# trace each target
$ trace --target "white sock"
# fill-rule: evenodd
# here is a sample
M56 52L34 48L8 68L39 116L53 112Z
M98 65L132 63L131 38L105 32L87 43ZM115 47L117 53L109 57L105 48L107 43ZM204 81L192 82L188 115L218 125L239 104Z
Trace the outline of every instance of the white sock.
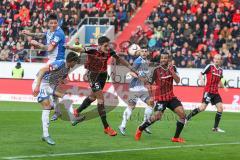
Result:
M149 119L150 119L151 115L152 115L153 109L151 107L147 107L145 108L144 117L144 122Z
M61 113L60 108L58 104L59 102L57 97L53 97L53 104L55 113L59 114L60 116Z
M48 129L49 127L49 120L50 110L42 110L42 125L43 133L43 137L48 137L49 135Z
M132 109L129 107L127 107L123 113L123 121L122 119L121 127L126 128L126 124L130 117L132 113Z
M75 119L73 115L73 108L72 101L70 100L64 100L64 106L68 113L69 119L69 120L73 122Z

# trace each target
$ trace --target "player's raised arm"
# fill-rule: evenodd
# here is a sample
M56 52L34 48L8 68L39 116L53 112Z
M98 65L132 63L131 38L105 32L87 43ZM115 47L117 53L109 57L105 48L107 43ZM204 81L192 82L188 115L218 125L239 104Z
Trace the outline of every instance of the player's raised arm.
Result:
M169 70L171 73L175 82L178 83L180 82L180 78L178 74L177 73L176 67L171 65L170 67L169 65Z
M32 33L28 30L24 30L20 33L25 36L30 36L35 38L39 38L40 39L45 37L47 35L44 33Z

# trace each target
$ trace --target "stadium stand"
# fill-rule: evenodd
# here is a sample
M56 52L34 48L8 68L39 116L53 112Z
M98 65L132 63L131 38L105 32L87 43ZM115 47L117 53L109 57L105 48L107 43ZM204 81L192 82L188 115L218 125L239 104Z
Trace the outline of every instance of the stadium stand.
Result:
M36 53L37 57L45 56L45 53L34 49L29 43L31 37L24 39L20 34L22 29L29 29L35 32L41 32L46 30L46 24L45 19L50 12L58 12L60 26L65 30L67 36L69 36L75 32L79 23L87 17L96 17L89 20L90 24L110 24L115 26L115 32L124 30L116 40L118 44L123 41L127 42L126 47L121 47L121 55L131 63L137 56L133 54L128 54L128 48L131 44L135 43L142 47L147 48L151 51L150 62L158 62L160 51L165 50L171 52L172 56L172 63L179 67L186 68L202 68L211 62L214 55L218 53L223 56L223 68L228 69L240 69L240 10L239 1L235 0L211 0L207 1L199 0L163 0L145 17L148 17L144 25L137 26L139 22L130 19L134 14L135 9L141 6L144 1L132 0L71 0L67 1L59 0L48 0L44 1L40 0L31 1L25 0L12 1L4 0L0 2L0 34L2 35L0 39L0 61L29 61L26 51L28 49ZM110 18L110 21L98 21L97 17L103 17ZM140 10L135 17L144 17ZM123 39L125 33L129 39ZM128 21L130 25L125 26Z
M73 0L18 0L14 1L6 0L2 0L0 3L0 36L1 34L0 43L0 61L29 61L26 49L28 49L34 52L37 52L37 57L45 56L45 53L40 51L35 50L33 51L34 47L29 44L31 37L25 39L20 35L22 29L28 29L36 33L45 31L47 27L46 18L49 13L53 12L58 13L59 21L60 26L64 29L66 35L74 34L78 24L87 17L96 17L90 20L90 24L97 24L97 17L105 17L110 19L110 24L115 26L115 30L116 32L123 29L124 25L128 22L131 17L136 9L142 4L142 0ZM99 23L102 24L109 22L104 20ZM16 55L17 51L19 54Z
M212 61L214 55L218 53L223 56L223 68L228 69L240 69L240 18L240 12L239 5L233 1L229 0L214 1L180 0L181 1L173 0L165 0L156 7L154 8L147 21L148 27L138 26L136 30L132 34L129 40L129 44L137 43L141 47L145 47L152 51L151 58L152 62L159 62L159 55L161 50L165 50L171 53L173 58L172 63L181 68L203 68ZM123 54L127 60L132 62L137 56L126 54L128 55ZM121 50L126 52L128 50Z

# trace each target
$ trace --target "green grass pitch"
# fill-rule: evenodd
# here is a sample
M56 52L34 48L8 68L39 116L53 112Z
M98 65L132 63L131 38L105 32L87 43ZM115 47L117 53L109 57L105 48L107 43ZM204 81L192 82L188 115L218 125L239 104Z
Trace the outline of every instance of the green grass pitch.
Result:
M182 136L186 140L186 144L172 143L170 140L175 131L176 117L172 112L167 111L162 121L155 123L151 128L153 135L143 134L142 139L138 142L134 141L134 136L136 128L141 122L144 109L136 109L127 127L127 135L123 136L119 134L115 137L109 137L103 133L102 125L99 118L92 119L81 123L73 128L68 121L59 120L55 122L51 122L50 129L50 134L57 144L54 146L50 146L41 141L41 108L39 104L31 103L9 102L0 102L0 159L20 160L78 160L99 159L108 160L113 159L142 160L155 159L159 160L178 159L193 160L197 159L206 160L223 160L225 159L240 160L240 113L224 113L219 126L227 132L225 133L213 133L211 129L213 125L215 116L215 112L207 112L201 113L188 123L183 131ZM118 107L108 114L108 120L111 126L116 130L122 119L122 113L124 108Z

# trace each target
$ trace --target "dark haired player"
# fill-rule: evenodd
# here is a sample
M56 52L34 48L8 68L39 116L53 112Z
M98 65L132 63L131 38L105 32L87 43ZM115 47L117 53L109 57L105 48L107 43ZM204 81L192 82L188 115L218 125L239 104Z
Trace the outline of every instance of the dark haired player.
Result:
M22 33L23 34L29 36L31 36L37 38L44 38L45 36L46 45L38 42L35 40L31 40L31 44L35 46L37 48L42 50L47 51L48 55L48 61L47 63L49 64L57 60L64 60L65 58L65 49L64 45L65 41L65 35L63 30L59 27L58 22L58 18L56 14L52 13L48 16L47 20L49 29L48 29L46 33L31 33L27 30L23 30ZM55 114L53 115L51 119L52 121L57 120L57 119L61 114L59 108L56 104L57 104L57 101L56 101L54 106L55 110Z
M42 112L42 125L43 133L42 140L47 142L48 144L52 145L56 144L55 143L50 136L48 131L49 125L49 119L50 111L52 107L51 102L52 104L52 96L64 98L62 99L68 99L68 96L63 93L62 93L57 89L58 85L62 83L67 76L70 69L74 67L77 62L78 62L79 58L77 54L73 52L70 52L67 56L66 61L64 60L58 60L51 63L40 69L37 75L37 77L34 81L32 86L33 94L33 95L37 97L38 104L39 103L41 103L43 109Z
M194 116L203 111L206 109L209 103L216 106L217 108L217 112L215 118L215 122L213 127L212 130L216 132L225 132L225 131L219 128L219 123L221 119L223 110L222 100L220 95L218 92L218 88L219 86L225 88L223 82L222 84L221 80L223 77L223 71L221 67L220 68L221 62L221 55L217 54L214 57L214 63L212 64L207 65L201 73L200 75L200 79L203 85L204 85L203 75L206 75L206 79L207 81L206 85L204 89L204 95L203 93L202 103L200 107L196 108L187 116L187 120L189 120Z
M139 99L146 104L145 110L144 113L144 122L151 117L153 109L154 103L153 99L150 96L148 86L140 79L143 78L147 78L150 72L149 65L149 61L148 63L147 57L150 53L145 49L141 49L137 51L136 52L137 56L139 54L138 58L134 60L133 64L133 68L138 72L138 76L134 73L130 72L128 73L133 77L130 83L129 84L128 105L124 111L122 117L122 121L119 127L118 127L121 134L125 136L125 134L127 123L131 116L133 111L135 108ZM149 134L151 134L150 128L146 128L144 131Z
M76 52L87 53L87 58L85 63L85 67L88 71L88 78L92 91L90 95L86 98L85 99L78 109L74 110L74 113L75 117L79 117L79 113L80 113L89 106L92 105L90 104L96 100L97 100L97 104L98 112L102 121L104 128L104 132L110 136L114 136L118 133L110 127L106 119L106 113L104 105L104 100L103 93L102 91L105 85L105 83L107 79L107 62L110 57L114 57L117 61L131 70L136 73L132 67L129 63L118 56L115 51L110 48L110 40L107 36L103 36L99 38L98 39L98 47L96 48L89 48L91 49L83 48L78 48L70 46L65 46L69 49L76 51ZM81 121L77 119L73 125L74 126Z
M169 54L165 52L161 54L160 61L160 66L154 69L153 74L151 78L151 84L152 84L154 88L152 91L153 92L155 101L156 101L154 109L155 113L146 121L141 125L138 128L135 135L135 140L140 140L142 133L143 130L151 125L156 121L160 120L166 108L169 108L179 116L179 120L177 122L176 127L176 131L174 137L172 138L172 142L178 142L183 143L184 139L179 137L182 130L185 124L186 120L185 112L181 103L175 96L173 92L173 80L177 83L179 83L180 79L180 78L177 73L176 68L175 66L169 65Z

